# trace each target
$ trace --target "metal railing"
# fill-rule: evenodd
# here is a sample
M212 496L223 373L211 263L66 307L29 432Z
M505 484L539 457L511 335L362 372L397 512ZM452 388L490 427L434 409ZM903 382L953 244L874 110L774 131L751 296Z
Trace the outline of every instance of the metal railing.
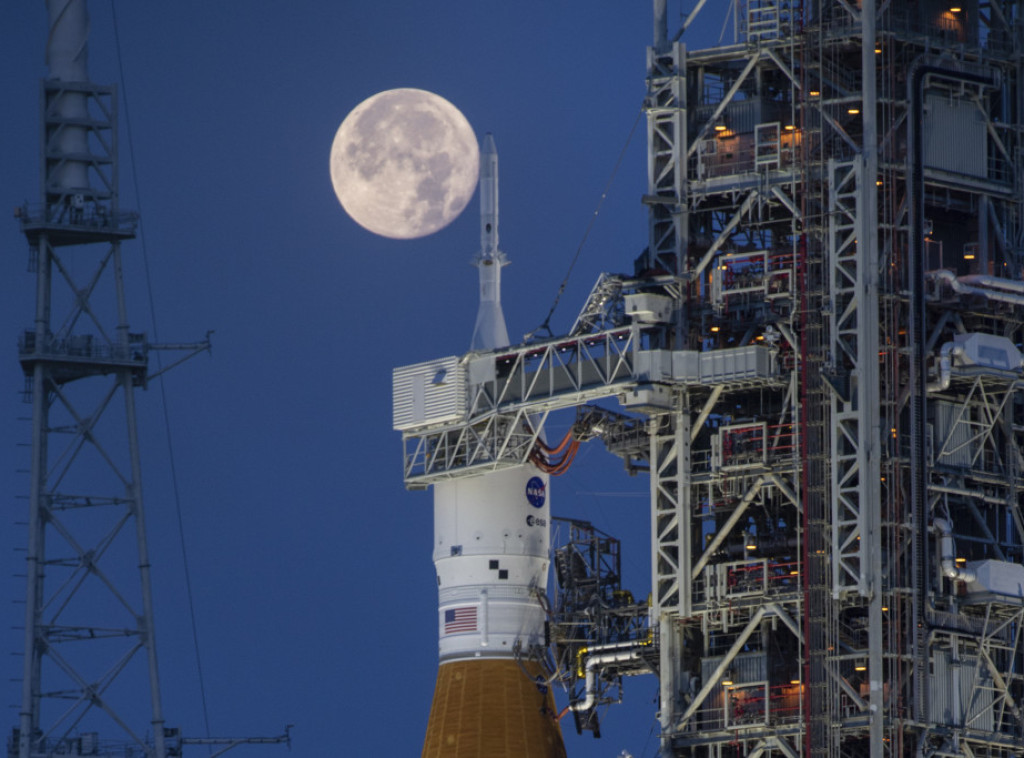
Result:
M92 335L73 335L59 339L51 335L39 342L34 331L26 330L18 340L19 358L75 360L79 359L85 362L97 362L143 366L147 363L146 346L140 342L127 345L113 344L96 338Z
M122 235L133 234L138 226L139 214L133 211L120 211L113 213L100 204L92 201L87 201L79 205L74 203L24 204L15 209L15 216L19 221L23 231L44 228L57 228L70 231L89 231Z

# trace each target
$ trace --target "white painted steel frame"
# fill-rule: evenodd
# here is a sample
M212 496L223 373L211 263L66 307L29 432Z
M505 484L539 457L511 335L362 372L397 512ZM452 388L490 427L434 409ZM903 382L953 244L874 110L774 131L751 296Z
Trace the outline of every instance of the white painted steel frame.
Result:
M862 197L860 164L854 163L836 164L830 161L828 168L829 191L828 248L832 308L829 315L832 359L837 366L853 366L847 380L851 388L856 387L858 394L841 397L835 391L831 395L831 411L834 424L831 440L831 513L832 594L837 599L846 592L868 593L867 562L864 558L867 542L861 538L866 532L866 509L862 508L862 488L868 474L862 440L865 412L859 394L862 385L872 380L870 367L864 367L861 355L862 323L866 320L874 322L876 311L869 310L864 300L863 264L862 224L859 210ZM867 413L876 413L877 405Z
M668 387L700 382L709 387L779 385L770 350L760 347L740 347L692 355L697 373L686 377L675 377L675 366L662 365L674 360L673 351L640 349L645 339L660 341L665 326L634 326L513 347L490 354L471 353L461 359L469 395L465 417L403 425L404 476L408 487L425 486L436 481L525 463L550 412L582 405L596 399L626 395L638 387L657 386L669 393ZM702 370L700 358L714 357L716 352L723 358L721 366L712 361ZM741 362L741 369L729 374L729 356Z
M681 646L677 618L688 605L688 585L683 581L689 566L689 509L684 508L689 499L688 475L690 436L688 410L682 409L682 394L673 393L673 400L686 415L659 415L649 421L652 578L653 594L651 624L659 630L660 723L663 734L671 734L680 702ZM666 0L654 0L654 41L647 54L648 192L644 201L648 203L649 232L648 241L650 268L678 276L682 274L689 243L689 213L687 191L687 158L688 154L686 48L675 39L669 41ZM699 5L686 20L680 34L700 9ZM677 326L682 326L683 313L679 311ZM662 739L662 753L666 750L666 739Z
M661 756L675 756L674 738L687 734L688 720L701 696L697 694L688 709L681 696L681 650L677 629L678 622L692 614L692 588L710 556L730 534L732 526L721 528L699 558L693 554L693 480L690 442L717 403L728 396L728 388L715 388L696 413L697 428L691 428L688 394L677 395L679 407L670 415L652 418L649 428L652 524L652 620L657 621L661 636L660 663L660 688ZM792 216L799 216L799 208L778 185L793 178L766 174L736 199L732 209L719 211L724 218L709 248L694 266L687 261L690 218L700 210L700 193L713 191L716 185L700 182L700 161L695 161L696 182L690 183L688 163L736 93L762 60L771 62L793 80L792 71L773 50L749 50L744 68L732 79L731 86L712 114L689 136L685 119L677 126L678 134L663 127L649 130L650 203L651 252L668 248L666 229L672 229L680 275L695 285L744 221L760 218L769 199L777 199ZM796 489L777 474L765 473L747 491L729 524L735 527L746 506L758 498L771 475L797 504ZM687 61L684 49L676 48L673 62L679 82L674 91L686 93ZM665 203L654 203L656 195L678 198L681 205L673 228L664 222ZM655 0L655 49L649 50L649 61L657 59L659 37L658 14L663 5ZM664 124L667 114L654 113L649 121ZM760 617L746 631L739 645L757 628ZM667 187L666 175L676 179L677 186ZM658 97L650 96L649 103L659 103ZM794 336L785 330L788 340Z
M685 69L686 65L686 47L678 42L668 42L664 2L655 2L655 45L648 50L647 83L648 191L645 200L649 207L649 262L652 269L678 275L688 244L686 177L687 138L686 127L687 110Z

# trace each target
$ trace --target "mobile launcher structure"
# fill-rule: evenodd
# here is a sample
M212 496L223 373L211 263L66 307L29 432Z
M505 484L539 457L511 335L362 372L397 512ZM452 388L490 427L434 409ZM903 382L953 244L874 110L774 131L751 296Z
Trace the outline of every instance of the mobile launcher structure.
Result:
M686 31L700 14L721 13L725 4L699 1L688 12L654 0L654 40L648 52L647 100L649 241L629 275L601 275L571 330L562 337L444 359L400 370L425 375L421 402L395 414L403 435L405 484L412 489L483 476L532 461L558 469L561 454L545 446L542 429L550 414L576 411L573 444L593 437L650 479L652 594L648 605L631 604L604 563L617 544L580 524L567 544L554 547L555 601L536 591L535 603L547 609L548 636L516 651L521 660L546 661L548 676L567 684L578 729L598 729L593 707L613 699L621 676L651 671L660 679L661 756L1019 756L1024 744L1024 519L1024 279L1024 9L1019 1L752 0L730 3L733 44L689 51Z

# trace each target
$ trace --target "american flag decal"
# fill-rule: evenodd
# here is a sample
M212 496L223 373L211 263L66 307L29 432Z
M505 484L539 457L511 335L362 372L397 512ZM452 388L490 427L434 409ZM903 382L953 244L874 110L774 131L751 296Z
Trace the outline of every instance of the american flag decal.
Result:
M444 611L444 634L450 634L468 632L474 632L477 628L477 611L476 607L465 607L446 610Z

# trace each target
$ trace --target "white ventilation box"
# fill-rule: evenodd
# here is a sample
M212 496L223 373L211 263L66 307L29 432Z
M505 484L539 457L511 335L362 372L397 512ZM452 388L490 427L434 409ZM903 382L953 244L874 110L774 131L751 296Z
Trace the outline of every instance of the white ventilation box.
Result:
M457 355L417 364L393 369L393 428L401 432L414 427L460 420L466 414L467 396L464 366Z
M644 410L655 412L667 411L673 408L672 401L673 395L670 387L663 384L643 384L634 387L627 392L623 393L618 396L619 401L623 407L639 411Z

